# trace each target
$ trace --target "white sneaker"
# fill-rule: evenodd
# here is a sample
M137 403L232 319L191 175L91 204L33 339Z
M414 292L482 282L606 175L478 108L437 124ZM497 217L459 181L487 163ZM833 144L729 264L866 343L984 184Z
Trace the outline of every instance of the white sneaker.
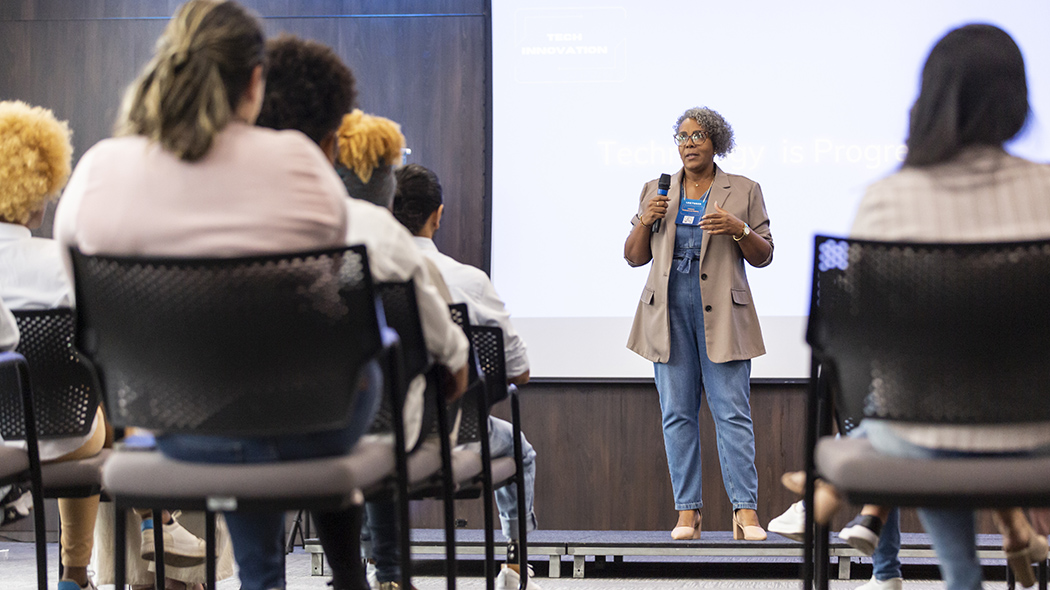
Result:
M377 568L375 562L372 559L366 560L366 579L371 590L379 590L380 584L377 577Z
M188 567L204 563L206 555L206 546L205 541L197 537L182 527L173 517L172 522L163 525L164 557L164 563L174 567ZM142 523L141 538L141 558L147 561L155 561L153 519L144 519Z
M496 579L495 586L496 590L518 590L520 583L520 574L503 563ZM529 575L527 583L527 590L542 590L540 586L534 582L535 578L533 568L529 565Z
M903 584L903 578L898 577L883 581L879 581L874 576L871 580L862 585L859 586L853 590L902 590Z
M877 517L866 515L859 515L851 521L838 533L839 537L866 556L872 556L877 548L879 541L882 523Z
M803 501L798 501L790 506L783 514L771 520L766 528L769 531L799 542L803 541L805 526L805 509Z

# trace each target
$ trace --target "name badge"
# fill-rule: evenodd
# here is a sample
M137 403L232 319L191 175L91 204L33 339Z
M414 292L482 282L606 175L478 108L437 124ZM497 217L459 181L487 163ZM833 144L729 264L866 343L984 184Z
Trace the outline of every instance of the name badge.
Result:
M705 198L701 200L681 199L676 222L677 225L698 226L706 208L707 199L705 194Z

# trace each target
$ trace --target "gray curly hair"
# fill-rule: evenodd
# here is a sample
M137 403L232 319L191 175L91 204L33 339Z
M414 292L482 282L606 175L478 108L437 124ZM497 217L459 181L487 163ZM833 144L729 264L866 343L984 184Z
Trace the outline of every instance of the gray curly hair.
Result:
M692 119L699 124L712 143L715 156L724 157L734 149L735 145L732 127L719 113L706 107L694 107L685 111L676 121L673 127L674 132L677 133L681 125L687 118Z

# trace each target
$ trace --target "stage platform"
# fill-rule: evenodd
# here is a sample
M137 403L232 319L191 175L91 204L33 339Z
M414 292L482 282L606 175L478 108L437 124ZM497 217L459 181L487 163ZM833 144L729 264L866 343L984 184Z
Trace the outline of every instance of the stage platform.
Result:
M682 558L761 563L766 562L792 563L802 561L802 544L772 533L766 541L735 541L730 532L704 532L701 540L671 541L668 531L610 531L538 530L529 534L528 559L534 564L544 558L548 563L548 577L557 578L562 576L562 560L571 558L573 578L584 578L588 561L592 564L629 559L633 561L662 561ZM833 575L841 579L851 579L851 566L864 562L870 563L870 559L844 543L834 533L831 537L830 555ZM439 557L444 555L444 532L439 529L412 529L412 555L420 557ZM932 562L935 556L926 535L904 533L902 537L901 559L905 562L915 559ZM480 529L459 529L456 538L457 556L474 559L484 555L484 536ZM1005 564L1000 535L978 535L978 556L985 565ZM313 575L324 575L323 550L315 539L306 540L304 549L311 554L311 568ZM497 533L496 560L502 560L503 544L499 542L501 535Z

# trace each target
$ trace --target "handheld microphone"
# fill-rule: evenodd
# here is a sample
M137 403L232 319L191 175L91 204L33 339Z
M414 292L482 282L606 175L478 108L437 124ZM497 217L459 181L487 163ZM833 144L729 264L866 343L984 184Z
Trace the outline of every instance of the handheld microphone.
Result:
M658 195L663 196L667 196L669 190L671 178L669 174L661 174L658 184ZM652 225L652 232L656 233L660 231L661 223L662 219L656 219Z

